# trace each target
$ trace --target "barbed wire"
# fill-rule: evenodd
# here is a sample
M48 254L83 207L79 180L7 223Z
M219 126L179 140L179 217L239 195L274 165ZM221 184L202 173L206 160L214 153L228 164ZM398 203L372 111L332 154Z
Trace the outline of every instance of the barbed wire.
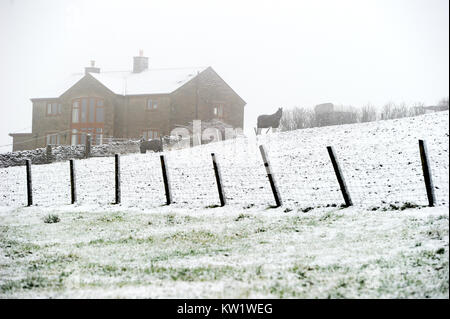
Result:
M352 149L338 148L336 152L350 195L355 205L374 206L407 203L418 205L427 205L427 198L420 158L417 148L379 147L374 144ZM325 147L310 147L304 154L288 152L273 153L268 147L268 153L273 173L284 204L301 207L332 205L338 206L344 203L341 191ZM230 205L274 205L274 199L256 142L247 139L234 149L232 154L217 154L226 198ZM219 204L216 181L209 149L213 150L215 146L207 144L201 153L194 147L175 152L165 151L174 205L204 207ZM128 154L121 157L121 181L122 205L146 208L164 205L165 195L160 162L160 153ZM93 158L88 161L76 161L78 204L108 205L114 201L114 157ZM49 165L32 165L34 199L37 205L50 205L70 203L69 165L66 161ZM26 176L24 167L11 167L0 171L0 200L10 206L26 205ZM449 164L445 157L446 153L430 146L431 170L438 205L449 205ZM374 149L381 154L391 154L391 156L367 156L361 162L361 152L374 155Z

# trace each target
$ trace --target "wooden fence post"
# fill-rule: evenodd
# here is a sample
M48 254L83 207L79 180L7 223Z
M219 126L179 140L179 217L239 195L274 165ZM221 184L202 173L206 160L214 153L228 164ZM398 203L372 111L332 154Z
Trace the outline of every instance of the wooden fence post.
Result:
M119 154L115 154L115 204L120 204L121 202L121 189L120 168L120 156Z
M164 143L162 135L160 135L161 149L162 153L164 150Z
M86 135L85 153L85 158L89 158L91 154L91 135L89 134Z
M226 205L226 200L225 193L223 187L220 169L219 165L216 158L215 153L211 153L215 175L217 185L219 196L220 202L222 207Z
M52 147L49 143L46 147L46 161L47 163L51 163L53 159L52 156Z
M33 205L32 186L31 164L31 160L27 159L26 162L26 173L27 191L27 206L31 206Z
M428 157L426 144L424 140L419 140L419 147L422 166L424 179L426 188L429 206L432 207L434 206L436 201L435 196L434 189L431 172Z
M264 146L260 145L259 147L263 160L267 175L274 197L276 203L276 207L280 207L282 205L282 201L278 188L276 184L275 178L271 170L271 168L267 153Z
M328 146L327 149L338 181L342 194L344 198L345 204L347 207L353 205L350 195L348 191L346 183L340 167L335 155L334 150L332 146Z
M165 155L160 155L161 165L163 178L165 191L166 199L166 204L169 205L172 203L172 200L170 183L167 165L166 164Z
M77 199L76 188L76 179L75 164L73 159L70 159L70 173L71 191L71 204L73 204L75 203Z

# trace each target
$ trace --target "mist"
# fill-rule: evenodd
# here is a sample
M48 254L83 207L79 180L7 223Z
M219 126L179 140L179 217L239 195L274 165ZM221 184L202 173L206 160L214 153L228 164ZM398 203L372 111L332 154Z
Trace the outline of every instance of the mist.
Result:
M253 130L258 114L273 113L278 107L311 106L325 102L358 106L369 103L380 106L391 101L408 103L421 102L431 106L449 94L449 2L445 0L352 1L348 0L291 1L139 1L1 0L0 5L0 82L3 93L0 97L0 152L11 151L12 138L7 134L13 132L31 132L32 105L30 98L37 97L72 73L81 73L92 59L103 71L132 69L132 58L142 49L149 58L149 68L211 66L247 103L245 108L244 131Z

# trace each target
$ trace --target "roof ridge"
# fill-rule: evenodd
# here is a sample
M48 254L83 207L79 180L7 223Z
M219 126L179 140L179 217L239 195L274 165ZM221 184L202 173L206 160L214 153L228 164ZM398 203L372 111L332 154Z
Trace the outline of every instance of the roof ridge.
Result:
M141 72L137 73L135 74L137 74L149 71L154 71L175 70L179 70L198 69L205 69L209 67L207 66L190 66L188 67L169 67L157 68L153 68L147 69ZM124 73L128 72L129 73L133 73L132 70L109 70L107 71L102 71L95 74L115 73ZM71 75L81 75L84 73L74 73Z
M90 76L98 81L111 91L117 94L125 95L148 94L162 94L172 92L194 78L200 73L210 68L206 66L193 66L189 67L152 68L136 74L131 71L115 71L113 70L96 73L91 72L87 73L73 73L64 81L65 83L54 88L54 93L49 92L49 94L41 95L48 99L51 96L59 97L79 81L86 76Z

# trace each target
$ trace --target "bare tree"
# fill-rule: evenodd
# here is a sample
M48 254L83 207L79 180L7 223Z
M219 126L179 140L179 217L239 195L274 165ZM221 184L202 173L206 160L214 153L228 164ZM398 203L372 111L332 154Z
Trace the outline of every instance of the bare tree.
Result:
M377 117L377 112L374 106L369 103L361 108L359 116L359 122L367 122L376 121Z
M438 105L441 109L442 110L449 110L449 97L445 97L447 98L443 98L439 101Z
M381 119L383 120L392 119L392 112L394 105L394 103L393 102L389 102L383 106L383 108L381 112Z
M400 103L402 104L395 105L393 112L394 114L394 118L403 118L409 116L409 110L408 106L404 103Z
M411 106L409 112L409 116L416 116L420 115L425 114L425 104L422 102L417 102L412 105Z
M285 109L280 120L280 125L279 127L281 131L289 131L294 129L293 120L292 109Z
M283 115L280 122L280 127L282 131L288 131L292 130L308 128L317 126L316 116L314 111L310 109L302 107L296 107L284 110Z
M369 122L379 120L395 119L424 114L427 109L423 102L416 102L409 106L405 103L396 104L392 101L383 106L379 114L377 108L373 105L369 103L360 108L356 108L351 106L337 105L333 106L330 110L318 112L314 109L301 107L296 107L289 109L285 109L280 124L281 131L285 131L323 126L348 124L360 122ZM449 106L449 98L442 98L438 105L443 110L448 110Z
M388 102L390 103L385 104L382 110L381 117L381 119L385 120L390 119L394 119L401 118L405 117L409 115L409 110L406 104L404 103L398 104L398 105L392 102Z

